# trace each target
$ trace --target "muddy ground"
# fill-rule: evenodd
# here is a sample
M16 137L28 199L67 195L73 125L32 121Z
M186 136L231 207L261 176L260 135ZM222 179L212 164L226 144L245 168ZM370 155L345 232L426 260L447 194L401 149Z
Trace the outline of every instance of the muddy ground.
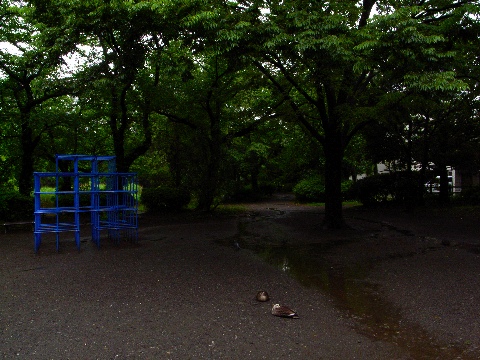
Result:
M345 217L350 228L342 231L327 231L321 225L323 209L295 204L289 196L279 195L268 202L245 205L245 212L212 216L193 216L189 214L141 216L137 245L123 240L118 247L105 237L99 250L90 240L88 224L82 228L82 250L76 251L72 234L62 234L60 252L55 252L55 238L44 234L39 254L33 254L33 235L30 229L13 229L7 234L0 234L0 358L39 359L432 359L480 359L480 236L478 212L430 211L423 209L410 213L397 209L345 208ZM300 319L285 319L272 316L269 311L273 303L288 305L298 311ZM272 300L267 303L255 302L255 293L266 289Z

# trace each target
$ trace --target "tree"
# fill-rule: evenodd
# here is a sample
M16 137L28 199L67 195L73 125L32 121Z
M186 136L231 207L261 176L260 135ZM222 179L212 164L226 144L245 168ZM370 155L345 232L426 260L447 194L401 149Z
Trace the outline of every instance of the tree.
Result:
M63 63L63 57L70 52L75 45L75 38L70 37L58 28L54 31L50 29L45 29L41 22L36 21L33 8L20 1L5 1L0 7L0 15L3 25L0 31L0 41L10 44L9 49L0 50L0 74L6 75L1 80L2 94L2 109L15 108L15 113L11 112L8 121L12 123L12 127L19 139L19 146L20 168L18 176L19 190L21 194L29 195L33 187L34 153L44 133L52 124L44 120L39 113L39 107L53 99L65 96L73 91L70 77L64 76L60 69Z
M128 171L131 164L149 149L152 141L152 116L151 98L161 85L158 81L158 65L155 60L168 45L171 40L179 36L181 20L195 5L195 1L188 2L166 1L106 1L96 0L87 2L77 1L67 3L55 0L43 1L31 0L37 5L37 14L52 28L58 27L58 22L66 24L82 35L78 44L93 50L93 56L84 65L80 80L89 80L88 87L82 89L81 101L86 104L86 97L91 109L97 109L96 117L108 125L117 162L117 170L121 172Z
M373 71L358 71L356 67L358 60L353 48L361 42L360 30L365 27L374 2L365 2L362 7L357 7L355 3L331 2L286 1L288 2L269 2L269 12L264 15L265 19L255 26L264 45L255 51L253 61L264 76L266 76L281 95L288 103L296 119L323 147L325 159L325 175L326 203L325 224L331 228L343 227L341 186L342 176L342 162L346 148L355 133L369 122L363 107L368 99L366 91L373 77Z
M339 228L343 226L341 187L342 162L346 150L352 139L362 128L375 119L375 107L384 95L410 88L433 89L466 89L465 83L455 77L455 70L447 60L454 56L448 47L451 30L462 27L465 15L477 11L473 1L460 1L446 4L442 1L424 1L413 6L402 1L385 1L365 0L360 2L306 1L269 1L262 4L254 2L245 12L245 17L238 16L238 22L222 37L230 39L244 56L250 56L263 75L270 80L273 86L289 104L296 119L323 147L325 158L326 202L325 223L328 228ZM254 7L266 9L252 21L252 15ZM372 11L376 4L378 13L374 17Z
M478 132L475 117L478 107L473 99L478 98L478 89L477 50L479 45L479 21L475 14L479 9L472 2L464 1L445 3L431 1L428 9L417 9L417 13L409 18L407 24L414 24L420 19L419 28L429 35L429 40L425 42L423 52L416 50L420 43L415 46L409 45L422 35L414 31L413 27L407 28L406 36L398 38L394 43L398 45L394 48L397 55L392 58L399 63L383 62L382 69L384 81L380 82L386 94L383 98L380 105L382 116L378 118L380 133L371 132L369 144L378 160L400 161L403 168L410 170L413 161L421 163L421 177L422 185L426 180L426 171L433 161L441 178L440 198L444 202L448 201L449 192L446 166L458 163L458 153L464 144L473 144L478 137ZM377 45L379 54L383 45Z
M189 143L191 148L189 152L190 180L198 192L198 209L210 210L216 198L221 195L223 186L229 178L226 174L228 166L226 165L227 151L233 140L254 131L257 126L270 118L272 104L267 92L263 93L252 72L252 68L244 68L243 65L217 55L210 48L192 55L183 54L188 64L184 67L177 61L175 67L171 67L171 71L163 74L170 80L157 95L156 107L158 113L165 116L175 125L174 130L180 125L190 129ZM178 57L181 51L176 48L175 53ZM171 163L173 169L179 164ZM171 59L176 55L171 54Z

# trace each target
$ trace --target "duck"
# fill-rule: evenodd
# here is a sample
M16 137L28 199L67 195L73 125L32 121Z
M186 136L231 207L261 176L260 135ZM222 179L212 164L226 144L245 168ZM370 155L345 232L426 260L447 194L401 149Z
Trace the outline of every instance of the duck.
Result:
M293 318L299 318L299 317L296 311L286 306L278 304L274 304L271 311L272 315L280 317Z
M265 291L259 291L256 296L256 300L262 302L270 301L268 300L270 299L268 293Z

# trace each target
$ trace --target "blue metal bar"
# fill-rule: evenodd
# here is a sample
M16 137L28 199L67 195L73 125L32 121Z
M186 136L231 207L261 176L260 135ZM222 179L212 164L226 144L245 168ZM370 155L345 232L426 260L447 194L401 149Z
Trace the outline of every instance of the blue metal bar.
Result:
M38 252L41 242L42 233L56 233L56 249L59 250L59 233L64 232L74 232L76 246L80 251L80 212L90 212L92 240L100 247L100 234L102 230L106 230L115 243L119 243L121 235L135 241L138 237L138 182L136 173L116 173L115 156L78 155L60 155L56 154L56 172L34 173L34 196L35 200L34 217L35 221L34 236L34 251ZM73 191L60 191L60 178L73 177ZM50 194L54 196L55 204L53 208L43 208L41 204L41 195ZM41 178L54 178L55 184L55 191L42 191ZM60 172L59 161L71 161L73 164L71 172ZM54 223L44 223L42 216L50 213L54 218ZM85 166L86 172L81 172L79 164L80 160L90 163ZM80 202L86 198L79 195L85 195L90 199L90 203L86 205ZM62 221L68 214L72 214L74 220L68 221Z

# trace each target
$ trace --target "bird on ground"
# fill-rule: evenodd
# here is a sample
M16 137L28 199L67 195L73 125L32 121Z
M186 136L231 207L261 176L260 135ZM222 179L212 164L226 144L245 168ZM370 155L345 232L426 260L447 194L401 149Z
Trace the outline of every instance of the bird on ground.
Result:
M277 304L274 304L271 311L272 315L279 316L277 317L295 318L299 318L299 317L296 311L289 308L289 307Z
M234 241L234 247L236 251L240 250L241 248L239 243L237 242L239 241Z
M256 300L262 302L270 301L268 300L270 299L268 293L265 291L259 291L256 296Z

